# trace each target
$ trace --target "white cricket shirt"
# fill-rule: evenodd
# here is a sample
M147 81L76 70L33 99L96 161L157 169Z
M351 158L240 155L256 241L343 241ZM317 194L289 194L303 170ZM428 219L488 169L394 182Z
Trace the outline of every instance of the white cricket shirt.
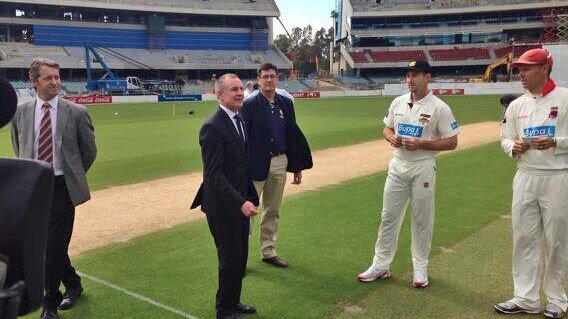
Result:
M430 91L425 97L418 101L412 103L410 92L394 99L383 121L386 126L394 129L396 135L402 138L415 138L426 141L432 141L454 136L459 133L459 126L453 115L449 106ZM394 148L394 156L405 161L419 161L427 159L434 159L437 151L422 150L408 151L404 147Z
M531 147L526 153L515 156L521 168L532 170L547 170L568 169L568 88L556 87L553 81L548 81L543 90L543 94L535 95L527 91L526 93L511 103L505 114L505 118L501 126L501 147L511 157L515 140L542 137L551 137L556 139L557 146L546 150L538 150Z

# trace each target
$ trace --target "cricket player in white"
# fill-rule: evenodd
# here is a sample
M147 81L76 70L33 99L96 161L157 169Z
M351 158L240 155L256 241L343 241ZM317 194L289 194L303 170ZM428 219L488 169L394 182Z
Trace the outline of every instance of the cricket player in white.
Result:
M505 314L528 313L540 313L539 293L541 277L544 271L544 282L543 289L548 302L543 315L550 318L561 318L568 308L567 296L564 289L565 275L568 262L568 89L556 86L549 76L553 62L549 52L543 49L534 49L526 52L512 65L518 68L520 77L526 93L510 104L501 128L501 144L504 152L518 161L518 167L513 183L512 219L513 231L513 256L512 267L514 290L514 296L511 300L495 305L496 312Z
M358 281L366 282L390 277L389 267L395 255L399 233L407 206L410 201L412 209L411 227L412 237L411 251L413 262L413 286L424 287L428 285L427 267L431 246L434 221L434 201L436 177L435 156L440 151L456 149L458 141L458 125L448 105L432 94L428 87L431 76L431 66L425 61L413 61L408 66L406 81L410 92L394 99L384 120L385 126L382 134L394 149L394 155L389 164L389 168L383 196L383 206L373 262L366 271L358 275Z

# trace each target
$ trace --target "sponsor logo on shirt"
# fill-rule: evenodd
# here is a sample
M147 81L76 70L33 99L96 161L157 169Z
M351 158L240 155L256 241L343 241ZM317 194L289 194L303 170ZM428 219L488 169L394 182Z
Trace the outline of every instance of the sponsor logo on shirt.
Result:
M451 126L452 130L456 130L459 126L458 122L456 121L452 123Z
M526 128L523 130L525 137L533 138L534 137L554 137L555 135L555 126L538 126L536 127L532 127Z
M402 123L399 123L397 129L398 135L420 138L422 136L423 128L424 127L419 126Z
M549 118L552 119L557 119L558 115L558 107L551 107L551 110L549 114Z

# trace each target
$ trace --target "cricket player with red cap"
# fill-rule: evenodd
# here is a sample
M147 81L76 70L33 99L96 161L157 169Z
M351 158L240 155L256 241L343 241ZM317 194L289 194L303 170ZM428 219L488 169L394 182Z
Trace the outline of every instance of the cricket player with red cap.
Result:
M564 287L566 271L568 264L568 89L556 86L550 78L553 61L549 51L542 49L533 49L523 53L513 66L518 69L522 84L526 92L511 103L506 112L501 129L501 145L504 151L519 163L513 182L512 216L513 234L513 257L512 266L514 293L513 299L495 305L496 311L503 314L540 313L539 292L543 273L543 291L548 301L543 314L550 318L562 318L568 308L568 302Z

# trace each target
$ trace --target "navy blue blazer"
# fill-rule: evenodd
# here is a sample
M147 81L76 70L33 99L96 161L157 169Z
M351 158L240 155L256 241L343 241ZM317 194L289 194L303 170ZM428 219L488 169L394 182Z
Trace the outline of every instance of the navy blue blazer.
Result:
M240 112L243 116L246 129L248 133L248 147L249 155L248 157L249 169L252 179L256 181L266 180L269 169L272 156L270 152L273 143L275 143L271 126L269 101L260 93L258 95L246 100ZM289 99L276 93L275 98L275 103L281 107L285 122L286 153L288 160L287 171L293 173L312 168L313 164L311 153L307 140L297 124L295 114L293 102Z

